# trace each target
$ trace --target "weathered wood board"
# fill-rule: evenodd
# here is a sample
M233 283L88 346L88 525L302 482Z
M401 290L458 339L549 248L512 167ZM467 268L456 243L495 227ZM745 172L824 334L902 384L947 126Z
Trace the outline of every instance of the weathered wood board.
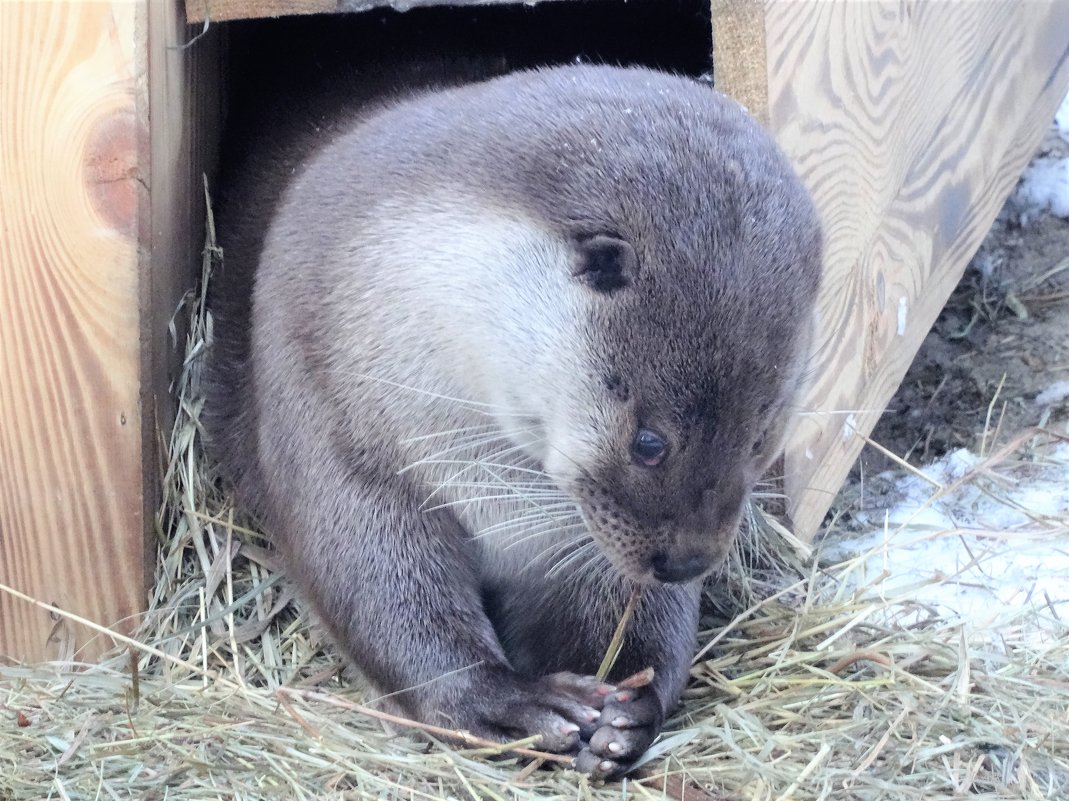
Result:
M126 2L0 2L0 313L0 582L95 620L115 623L139 612L145 600L138 260L139 174L138 72L135 53L137 4ZM87 633L0 592L0 654L29 659L68 657L85 642Z
M1069 3L1058 0L963 2L925 1L821 2L714 0L714 30L723 11L736 49L714 52L716 82L765 119L814 194L826 227L825 281L820 305L823 321L813 387L804 405L806 411L786 453L786 488L797 533L812 536L874 425L942 307L1044 133L1069 82ZM764 85L751 81L753 64L764 65Z
M172 404L167 387L178 366L166 330L181 295L192 286L204 235L203 168L211 163L219 121L218 37L211 33L192 48L180 48L191 36L179 2L76 2L0 2L0 388L0 583L95 622L129 629L144 606L151 555L147 537L159 499L159 431L169 431ZM93 656L110 645L87 630L0 592L0 655L29 660Z
M169 384L179 374L187 314L174 314L183 295L192 289L199 274L205 234L205 174L210 177L218 158L223 115L222 76L225 52L220 26L187 26L180 0L147 0L144 6L146 24L143 43L150 79L144 86L144 129L148 134L148 152L143 156L147 172L141 214L148 225L142 230L143 266L141 273L142 334L146 432L144 456L146 520L159 508L159 461L157 431L165 438L171 431L174 408ZM179 346L174 348L166 333L173 317Z
M578 0L185 0L187 19L191 22L203 22L206 18L215 21L274 17L294 15L339 12L355 12L378 8L392 8L404 10L420 7L447 5L458 6L481 6L511 4L533 5L539 2L574 2Z
M267 18L280 16L336 12L341 10L339 0L185 0L186 17L189 22L202 22L207 19L213 22L217 22L236 19Z

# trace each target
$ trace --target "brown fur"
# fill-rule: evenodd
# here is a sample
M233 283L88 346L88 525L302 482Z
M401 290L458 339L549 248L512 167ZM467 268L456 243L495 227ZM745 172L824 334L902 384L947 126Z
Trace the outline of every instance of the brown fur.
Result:
M820 232L811 202L771 140L737 105L698 83L645 70L574 66L513 74L470 86L433 92L333 125L310 145L306 134L272 178L249 169L231 191L221 224L228 273L217 288L209 430L226 470L278 539L291 572L354 662L410 715L498 738L543 734L542 748L579 752L578 767L601 775L618 774L646 749L681 691L694 645L700 575L718 564L732 542L747 493L780 449L784 425L799 389L820 270ZM647 585L615 675L654 666L657 678L649 690L606 700L590 679L634 583ZM637 463L631 449L638 429L654 429L667 443L667 457L654 468ZM229 271L234 248L250 248L244 264Z

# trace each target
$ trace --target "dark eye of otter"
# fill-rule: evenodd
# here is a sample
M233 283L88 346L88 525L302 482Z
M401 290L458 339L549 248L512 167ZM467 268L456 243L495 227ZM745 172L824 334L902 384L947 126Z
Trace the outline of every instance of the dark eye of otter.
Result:
M667 444L659 434L649 429L639 429L632 443L632 456L641 464L648 467L655 467L662 463L667 453Z
M596 291L602 293L611 293L629 285L637 270L637 257L631 245L622 239L610 235L600 234L581 240L578 244L577 260L573 270L573 275L579 278Z

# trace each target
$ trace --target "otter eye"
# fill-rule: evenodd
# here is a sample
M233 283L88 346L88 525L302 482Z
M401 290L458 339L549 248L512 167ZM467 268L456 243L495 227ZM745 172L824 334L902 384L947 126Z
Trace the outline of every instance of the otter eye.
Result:
M648 467L655 467L662 463L667 453L667 444L659 434L649 429L640 429L632 442L632 456L641 464Z
M603 234L599 234L582 240L578 244L577 259L572 271L575 276L599 293L611 293L629 285L637 270L637 255L629 243L617 237Z

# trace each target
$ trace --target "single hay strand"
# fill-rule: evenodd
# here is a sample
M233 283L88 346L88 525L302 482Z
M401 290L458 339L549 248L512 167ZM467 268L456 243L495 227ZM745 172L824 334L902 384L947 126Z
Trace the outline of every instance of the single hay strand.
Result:
M291 695L328 704L405 728L412 728L469 746L475 747L479 753L490 754L499 754L510 752L548 762L555 762L569 766L573 765L574 757L535 750L526 747L527 744L537 743L541 735L529 737L523 740L507 743L500 743L476 736L466 731L449 729L416 721L387 713L362 705L353 703L344 699L307 690L294 690L281 687L277 693L280 698Z
M631 593L608 645L606 652L595 675L599 681L604 681L613 668L621 650L628 625L643 594L641 585L636 585Z

